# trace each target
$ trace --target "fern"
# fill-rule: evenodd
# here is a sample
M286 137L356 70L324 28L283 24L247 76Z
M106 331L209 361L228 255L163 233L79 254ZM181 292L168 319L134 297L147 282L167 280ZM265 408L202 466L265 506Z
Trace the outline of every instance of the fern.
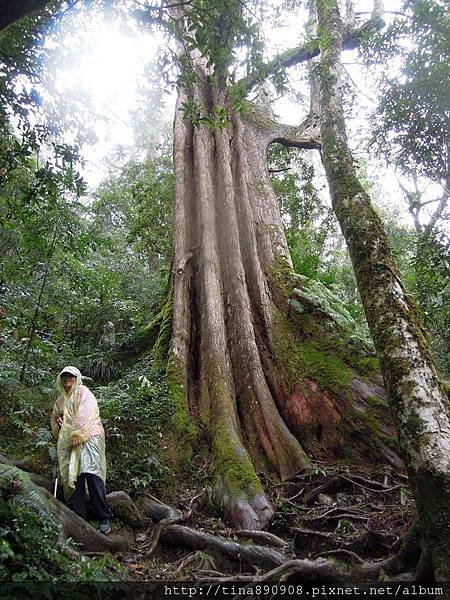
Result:
M44 446L52 442L52 434L48 428L39 428L36 433L35 436L35 443L36 447L39 447Z

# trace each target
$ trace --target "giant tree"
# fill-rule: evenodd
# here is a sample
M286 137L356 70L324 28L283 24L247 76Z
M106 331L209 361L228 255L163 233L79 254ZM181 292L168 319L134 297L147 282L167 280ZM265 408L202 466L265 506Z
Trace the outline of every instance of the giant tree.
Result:
M397 421L403 453L415 493L435 576L442 578L449 565L450 430L447 400L441 387L416 310L406 295L391 255L382 226L356 176L346 137L341 94L341 50L356 47L362 37L381 24L378 12L364 25L342 24L336 0L317 0L318 35L267 63L263 61L250 3L234 0L191 0L157 8L138 3L151 20L163 22L177 41L178 97L174 127L175 196L174 245L170 300L157 319L142 333L154 341L154 325L161 323L159 350L171 324L171 338L167 370L180 436L208 443L214 460L215 491L230 522L248 528L264 527L274 511L263 489L259 475L273 473L284 479L311 465L311 457L345 458L343 447L357 458L380 456L397 465L399 459L388 443L392 430L383 421L388 415L372 408L369 399L382 396L379 377L368 349L352 328L352 320L326 288L293 274L280 214L266 164L266 149L272 142L321 151L335 210L348 245L360 292L386 384L389 400ZM248 93L270 75L279 79L282 70L321 55L320 64L311 70L311 112L297 128L276 123L269 114L245 100ZM242 46L248 48L247 74L238 81L235 69Z
M390 402L399 428L401 445L428 539L433 539L432 558L436 575L441 577L448 566L449 478L450 429L447 402L413 304L408 300L389 250L383 227L356 175L346 137L341 94L341 50L355 47L362 35L381 24L377 10L363 27L343 26L336 1L317 1L318 36L264 64L256 59L240 82L232 81L236 47L252 41L254 30L245 15L248 6L238 1L193 2L170 9L170 28L179 41L178 56L181 72L174 128L175 189L175 237L172 279L172 333L168 372L174 399L206 433L214 458L216 490L229 520L238 526L263 527L273 512L256 473L271 471L285 478L310 465L310 457L325 447L329 451L352 434L342 428L346 410L354 414L359 401L366 412L368 399L374 390L351 370L347 385L360 393L351 395L354 404L342 406L342 393L319 377L317 336L321 337L322 349L332 354L322 316L309 305L316 326L304 317L311 297L307 282L291 278L291 265L277 203L268 180L266 149L272 141L303 148L321 149L334 207L349 249L366 315L378 354ZM298 128L275 123L269 115L242 101L248 92L270 74L318 55L322 57L311 77L311 112ZM315 375L301 369L309 362L316 368ZM292 319L294 303L303 305ZM328 373L333 370L329 363L323 368ZM350 425L358 428L356 417Z
M357 373L350 367L350 355L341 362L337 355L344 344L327 332L326 313L316 291L306 290L307 284L290 276L291 264L279 211L266 166L266 149L274 141L303 148L321 148L318 116L312 113L298 128L277 124L266 114L244 100L246 94L269 73L318 55L317 39L287 53L265 66L249 51L255 65L240 82L232 81L236 46L253 43L255 31L241 2L196 2L170 9L170 28L178 39L179 93L174 125L175 193L174 253L172 275L172 336L168 372L174 398L180 413L180 420L189 430L183 409L206 434L214 459L217 494L231 523L261 528L273 514L256 472L273 471L285 479L311 464L309 456L327 447L331 454L343 445L345 420L351 411L345 404L349 387L362 404L377 386L349 383L357 380ZM359 32L349 31L345 43L354 48ZM395 462L395 454L383 445L383 452ZM364 352L355 338L355 356ZM329 362L324 349L331 347ZM345 422L351 430L355 423ZM320 383L318 371L324 372Z

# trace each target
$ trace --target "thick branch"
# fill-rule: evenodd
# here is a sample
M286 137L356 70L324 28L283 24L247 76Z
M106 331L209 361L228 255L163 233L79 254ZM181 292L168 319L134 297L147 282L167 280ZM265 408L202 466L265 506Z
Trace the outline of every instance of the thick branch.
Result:
M287 147L296 147L306 149L321 149L320 136L320 123L317 115L306 119L302 124L297 127L281 124L274 123L270 131L270 139L268 143L277 142Z
M319 55L320 51L318 38L314 38L299 46L292 48L281 53L257 71L252 72L237 83L249 92L256 85L281 68L288 68L309 60ZM342 46L344 50L351 50L357 48L360 44L363 37L369 33L377 30L384 26L384 22L380 17L375 17L364 23L361 27L349 30L344 34Z

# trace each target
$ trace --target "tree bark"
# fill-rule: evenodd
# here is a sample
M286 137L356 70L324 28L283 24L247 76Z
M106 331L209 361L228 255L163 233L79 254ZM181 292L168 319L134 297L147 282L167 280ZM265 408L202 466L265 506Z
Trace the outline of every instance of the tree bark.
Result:
M390 403L397 421L401 446L418 507L424 542L428 547L437 580L444 580L450 569L450 425L448 401L438 377L424 332L419 322L415 306L407 296L392 257L383 227L356 175L347 141L341 94L341 74L342 24L336 0L317 0L317 7L321 45L321 94L323 159L331 191L333 206L347 242L367 319L380 361Z
M262 160L267 142L262 131L236 117L227 129L210 129L204 124L195 129L184 120L179 103L175 124L176 203L173 314L172 364L179 366L182 389L186 390L190 410L209 431L216 467L216 488L229 520L241 527L251 529L264 526L273 513L256 475L253 463L262 469L268 461L282 476L287 477L309 464L309 459L282 419L273 400L263 369L257 340L267 338L271 315L264 272L271 264L275 254L288 256L280 217L270 189L266 184L266 167ZM213 105L227 108L227 100L224 94L207 86L205 69L198 67L201 83L197 86L198 105L210 110ZM242 140L244 126L248 147L244 147ZM250 158L249 145L256 153ZM262 193L256 195L254 190L260 188Z
M221 503L226 520L238 528L253 529L264 527L273 514L273 509L263 490L257 473L272 472L285 479L312 465L308 455L343 447L343 426L347 403L360 404L361 411L368 407L364 400L374 394L373 384L349 385L344 392L326 390L327 383L321 384L296 372L296 363L290 356L290 344L315 337L288 318L292 302L305 305L305 313L314 313L314 302L302 296L302 283L290 275L291 263L278 206L269 178L266 162L267 145L275 141L303 148L318 148L318 122L314 117L296 128L275 124L270 117L251 107L244 115L235 115L225 89L213 83L202 59L191 57L196 69L196 85L180 94L174 123L174 156L176 181L174 255L172 277L172 340L168 368L168 379L179 428L191 441L203 431L212 449L216 497ZM319 310L308 318L315 323L318 345L328 336L326 319ZM188 100L194 101L203 119L195 127L184 116L182 108ZM205 115L212 116L221 108L229 115L227 126L206 124ZM359 347L356 353L364 354L367 348ZM313 348L314 361L321 352ZM353 370L351 376L357 381L358 372ZM348 432L355 425L348 422Z

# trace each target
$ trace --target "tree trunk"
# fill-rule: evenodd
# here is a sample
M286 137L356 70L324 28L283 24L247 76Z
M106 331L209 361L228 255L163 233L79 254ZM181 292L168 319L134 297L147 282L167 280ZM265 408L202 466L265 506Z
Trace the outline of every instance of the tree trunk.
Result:
M273 509L262 488L257 472L273 472L285 479L312 465L308 454L330 457L343 450L346 431L350 434L361 412L366 413L368 398L382 394L373 374L365 382L350 365L350 354L361 358L368 349L355 340L346 359L340 360L348 344L335 334L347 335L326 309L318 307L305 282L290 275L291 264L277 202L270 184L266 161L268 143L277 141L307 148L319 148L317 124L306 122L297 129L278 125L267 116L252 108L243 116L234 114L224 90L211 86L205 67L198 60L196 64L198 81L193 92L182 92L178 101L174 129L174 152L176 184L172 296L173 304L172 340L168 371L168 380L176 407L178 426L192 438L204 430L213 454L216 496L220 499L226 519L238 528L256 529L264 526L272 516ZM211 126L202 121L195 127L183 116L182 105L192 98L202 114L213 115L221 108L227 111L229 121L226 127ZM385 454L398 463L398 457L384 445ZM367 456L367 446L359 439L355 444ZM332 371L339 379L341 366L345 383L333 380ZM386 436L395 433L387 426Z
M341 95L341 70L342 24L336 0L317 0L317 7L321 48L321 98L323 158L332 196L333 205L348 246L367 319L380 361L389 400L397 421L401 446L418 507L424 539L431 557L436 580L445 580L450 570L450 425L448 400L439 381L425 334L419 323L416 309L407 296L390 252L382 224L357 178L347 142Z

